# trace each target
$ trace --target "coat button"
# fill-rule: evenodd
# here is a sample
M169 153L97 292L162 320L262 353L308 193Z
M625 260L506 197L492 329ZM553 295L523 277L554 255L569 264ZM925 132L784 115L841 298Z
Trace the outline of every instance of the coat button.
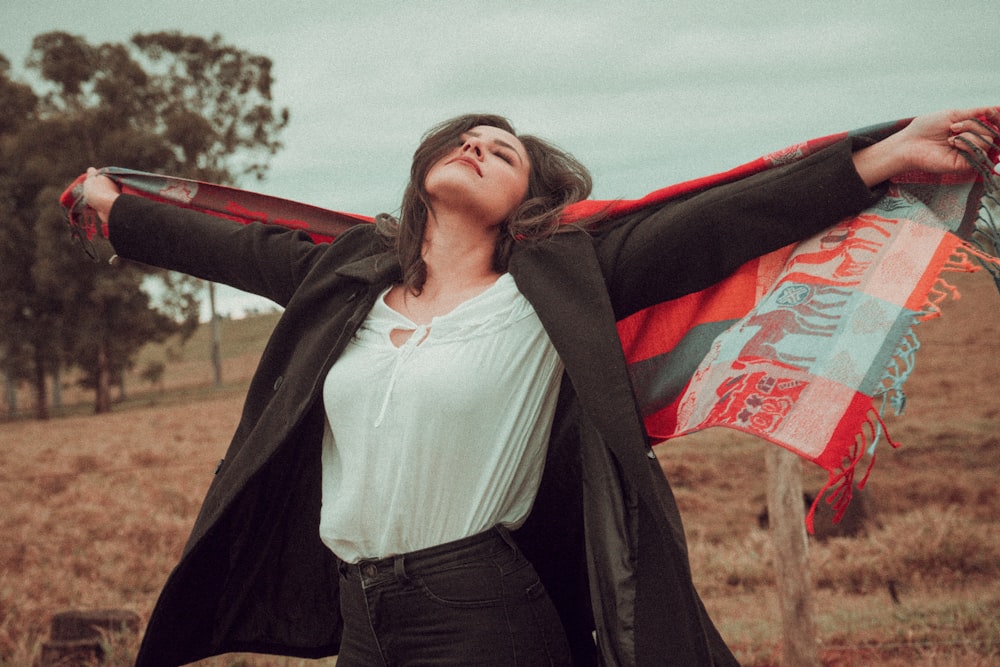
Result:
M370 578L374 577L378 574L377 566L373 564L369 563L362 566L361 571L364 576Z
M283 376L278 376L275 381L273 386L273 390L276 391L279 389L283 382Z

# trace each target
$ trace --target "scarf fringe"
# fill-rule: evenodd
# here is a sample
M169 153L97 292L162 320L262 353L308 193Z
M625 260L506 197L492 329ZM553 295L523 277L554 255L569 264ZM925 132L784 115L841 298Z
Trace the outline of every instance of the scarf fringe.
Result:
M889 435L879 410L873 408L867 416L840 468L832 472L827 482L817 495L805 519L806 527L809 534L814 534L815 515L821 501L829 504L833 510L833 523L840 523L852 499L855 487L860 490L866 486L874 466L876 458L875 445L883 438L894 448L898 448L901 443L894 441ZM855 478L858 465L867 454L869 458L863 477L855 485Z
M996 237L985 239L981 236L977 236L974 240L963 242L961 248L956 248L956 253L965 252L975 260L975 265L971 260L967 259L971 268L966 272L974 272L984 268L991 275L998 290L1000 293L1000 229L994 227L993 232Z
M915 366L915 356L921 345L912 325L907 334L903 336L885 369L881 382L882 390L880 394L883 403L877 412L884 415L887 409L891 409L894 416L900 416L904 414L906 405L906 396L903 386L910 376ZM870 451L874 452L875 441L870 446Z
M915 314L913 323L899 342L885 369L880 382L881 390L876 396L881 398L881 404L871 409L848 451L840 468L832 471L827 482L817 495L806 517L806 524L809 534L814 534L815 514L821 501L831 505L834 513L832 522L839 523L852 499L854 488L863 489L874 467L877 445L883 438L895 449L901 444L890 437L883 417L891 411L892 416L903 416L906 405L905 384L915 367L915 356L921 345L916 332L917 324L942 316L942 304L949 299L956 300L962 298L959 289L939 275L929 291L924 306ZM982 265L992 265L1000 272L1000 259L987 254L967 241L957 244L952 254L941 268L941 272L954 272L971 273L979 271ZM855 484L856 469L866 454L869 458L864 474L859 482Z
M1000 260L997 259L1000 254L1000 223L995 212L1000 211L1000 176L998 176L995 154L988 163L986 173L981 172L984 191L982 195L975 225L971 238L967 244L969 250L991 275L1000 292Z

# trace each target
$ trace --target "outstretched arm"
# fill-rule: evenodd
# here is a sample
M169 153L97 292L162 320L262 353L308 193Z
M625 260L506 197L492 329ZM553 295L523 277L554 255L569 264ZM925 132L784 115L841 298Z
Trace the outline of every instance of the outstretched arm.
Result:
M856 169L866 184L871 187L907 171L921 171L933 173L963 172L971 169L964 155L995 149L1000 139L1000 107L982 107L965 110L949 110L917 117L904 129L873 145L856 152L853 157Z
M601 237L601 252L608 269L609 287L618 315L623 317L654 303L697 291L727 276L745 261L810 236L874 202L873 187L895 176L910 171L945 173L972 171L966 155L993 150L998 142L995 134L1000 115L998 107L967 110L939 112L914 119L907 127L872 145L852 153L851 141L839 142L806 158L723 185L716 186L696 195L628 216Z
M91 168L83 181L83 195L87 204L106 226L104 232L118 256L221 283L269 298L284 306L294 293L298 285L329 246L314 244L306 234L278 225L244 224L182 207L158 202L138 196L122 195L117 184L110 178Z

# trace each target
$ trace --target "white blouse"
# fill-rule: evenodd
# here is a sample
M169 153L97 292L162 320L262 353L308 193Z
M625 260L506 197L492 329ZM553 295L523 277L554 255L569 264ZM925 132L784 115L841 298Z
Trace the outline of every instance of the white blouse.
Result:
M531 305L519 292L510 274L504 274L487 290L426 325L418 325L388 306L383 292L357 334L328 373L323 390L327 422L322 455L322 484L321 539L339 558L349 562L404 553L473 535L499 523L515 529L525 520L534 501L543 467L563 366ZM394 328L415 331L403 345L397 348L389 338Z

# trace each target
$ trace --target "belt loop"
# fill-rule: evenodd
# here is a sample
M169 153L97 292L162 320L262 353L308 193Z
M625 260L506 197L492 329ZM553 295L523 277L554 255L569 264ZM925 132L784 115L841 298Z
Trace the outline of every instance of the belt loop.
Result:
M401 554L394 558L394 573L398 581L402 583L408 582L409 580L405 570L405 566L404 562L405 556Z
M518 552L519 548L517 544L507 528L501 524L497 524L493 527L499 534L504 541L508 544L514 552Z

